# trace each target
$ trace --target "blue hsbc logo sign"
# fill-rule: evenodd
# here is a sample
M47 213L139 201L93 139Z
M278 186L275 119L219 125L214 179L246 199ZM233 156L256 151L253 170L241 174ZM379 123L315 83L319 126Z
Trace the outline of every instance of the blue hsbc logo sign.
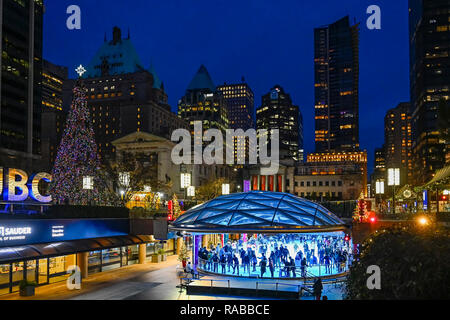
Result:
M5 201L17 202L24 201L29 197L33 200L42 203L49 203L53 200L50 195L41 194L39 187L39 184L43 181L50 183L52 179L51 175L47 173L38 173L28 177L27 173L20 169L4 168L0 168L0 193Z

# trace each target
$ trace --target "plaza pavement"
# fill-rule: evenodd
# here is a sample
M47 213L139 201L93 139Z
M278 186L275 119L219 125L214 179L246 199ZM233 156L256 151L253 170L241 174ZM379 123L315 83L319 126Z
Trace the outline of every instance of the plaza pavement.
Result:
M211 296L187 296L184 289L180 293L180 289L176 287L180 282L177 276L176 267L181 263L177 260L177 256L169 256L167 261L156 264L148 262L141 265L133 265L92 275L82 281L82 290L68 290L65 282L58 283L36 288L36 295L33 297L21 297L16 293L0 296L0 300L244 300L255 300L247 297ZM340 300L342 297L341 288L330 285L325 285L323 294L328 296L329 300ZM310 297L304 297L304 300L313 299Z

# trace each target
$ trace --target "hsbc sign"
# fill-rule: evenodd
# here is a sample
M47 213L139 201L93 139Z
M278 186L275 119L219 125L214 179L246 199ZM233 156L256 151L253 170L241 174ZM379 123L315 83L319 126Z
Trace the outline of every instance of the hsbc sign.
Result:
M29 196L32 200L44 203L48 203L52 201L51 195L44 195L40 193L39 186L40 181L51 182L52 177L50 174L42 172L42 173L33 174L32 176L28 177L27 173L20 169L4 168L0 168L0 193L2 196L4 201L18 202L25 201Z

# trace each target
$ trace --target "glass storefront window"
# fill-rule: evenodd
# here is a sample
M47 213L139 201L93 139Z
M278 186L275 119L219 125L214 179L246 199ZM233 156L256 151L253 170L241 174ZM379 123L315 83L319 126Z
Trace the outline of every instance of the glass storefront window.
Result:
M15 292L19 290L19 282L24 279L24 263L22 262L18 262L16 263L12 263L11 274L12 272L12 287L13 292Z
M112 270L113 269L120 268L120 260L121 248L114 248L112 249L108 249L102 250L102 271Z
M33 282L37 282L36 275L36 260L26 261L27 270L26 271L26 277L27 281Z
M44 284L48 282L48 259L41 259L39 260L38 277L38 284Z
M163 248L166 254L173 254L175 253L175 249L174 240L172 239L165 241Z
M130 265L138 263L139 257L139 250L138 245L131 245L133 246L128 246L128 264Z
M101 272L101 259L102 259L101 255L101 251L96 251L92 252L89 252L88 259L88 274L96 273Z
M127 266L128 264L128 256L127 247L123 247L121 248L122 252L122 261L121 266Z
M6 264L4 265L0 265L0 295L7 294L9 293L10 273L11 266L10 264Z
M71 266L76 264L76 255L70 255L68 256L64 256L52 258L49 258L49 283L53 283L63 281L65 281L69 275L67 273L67 269Z
M156 252L155 249L155 243L147 243L146 246L146 256L148 257L152 255Z

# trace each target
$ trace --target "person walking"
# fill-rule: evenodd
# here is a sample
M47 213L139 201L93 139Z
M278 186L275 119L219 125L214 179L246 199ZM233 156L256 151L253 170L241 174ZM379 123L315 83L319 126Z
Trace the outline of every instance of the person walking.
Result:
M316 299L317 300L321 300L321 298L323 287L322 282L320 277L316 279L314 284L313 287L313 293Z
M267 264L265 256L261 261L260 264L261 278L263 278L266 271L266 266Z

